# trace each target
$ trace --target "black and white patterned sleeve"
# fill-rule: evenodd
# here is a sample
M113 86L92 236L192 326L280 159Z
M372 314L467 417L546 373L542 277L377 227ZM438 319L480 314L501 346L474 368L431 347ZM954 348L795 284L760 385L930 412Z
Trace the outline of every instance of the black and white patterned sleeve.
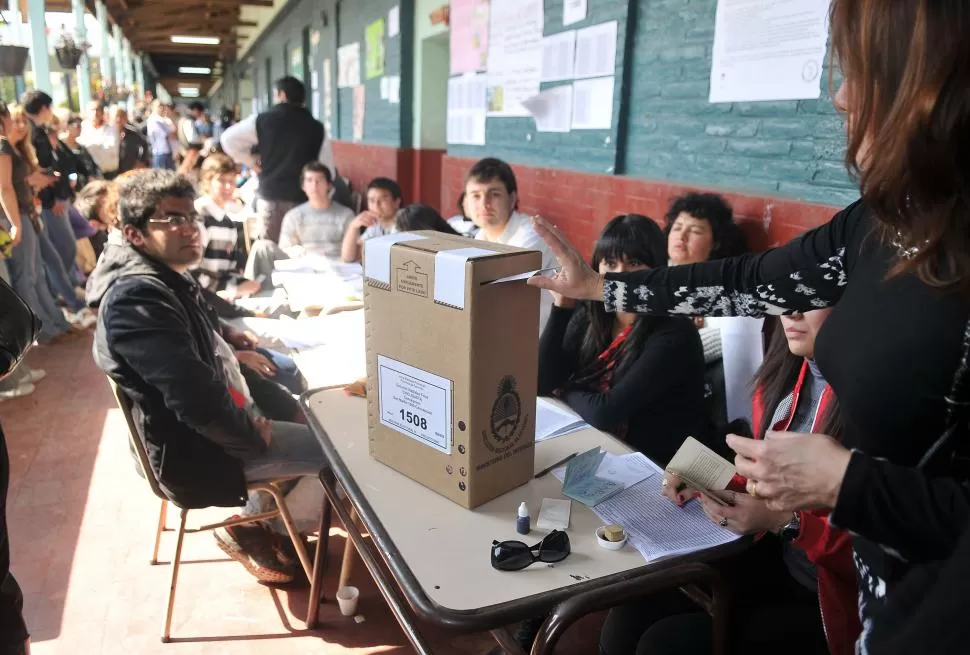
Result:
M830 222L803 235L783 246L761 253L691 265L660 268L624 274L607 274L604 289L604 303L608 311L695 316L750 316L781 315L830 307L838 301L848 281L850 267L847 263L847 253L858 251L855 235L862 232L862 224L866 219L859 203L837 214Z

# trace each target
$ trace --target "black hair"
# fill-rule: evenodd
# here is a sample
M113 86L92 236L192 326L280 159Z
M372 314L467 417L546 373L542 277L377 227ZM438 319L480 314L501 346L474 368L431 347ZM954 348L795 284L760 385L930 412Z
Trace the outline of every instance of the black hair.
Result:
M621 261L630 264L641 264L654 268L666 266L666 242L662 230L653 220L639 214L628 214L615 217L604 228L595 244L591 264L594 270L598 270L601 262ZM614 338L613 331L615 315L607 312L602 302L590 302L585 304L590 324L580 348L578 371L583 372L594 368L601 353L608 348ZM641 315L636 318L631 331L618 352L614 375L619 376L636 358L656 322L667 319Z
M673 199L665 216L665 225L664 234L668 237L675 221L681 213L685 213L696 219L706 220L710 224L713 237L713 245L709 260L719 259L739 255L748 251L744 234L733 220L733 211L729 203L720 194L688 192Z
M755 435L763 438L772 427L773 415L781 401L793 390L804 362L804 358L791 352L784 330L784 326L779 319L773 318L776 324L760 367L755 374L753 381L755 388L760 389L763 411L761 424L754 427ZM840 410L837 399L833 396L821 424L820 433L840 438L842 425Z
M457 236L461 236L436 210L427 204L415 203L401 209L397 212L395 220L396 228L400 232L431 230Z
M372 189L379 189L388 191L391 195L393 199L400 200L402 197L402 192L398 183L391 179L386 177L376 177L368 185L365 191L365 193Z
M20 103L26 113L30 115L37 115L45 108L50 108L53 104L53 98L45 92L40 90L35 89L27 91L21 96Z
M232 123L235 118L235 114L234 110L228 107L223 107L221 113L220 117L220 121L223 127L229 127Z
M194 101L187 106L190 111L197 111L204 112L205 108L204 104L198 101Z
M118 213L121 225L131 225L142 231L161 202L165 197L188 198L196 198L196 192L191 181L174 171L161 169L146 169L135 172L121 182L118 189L119 200L118 205Z
M517 193L517 182L514 172L509 164L497 158L485 158L478 161L467 173L462 188L464 189L469 181L484 183L496 180L501 181L509 194ZM518 209L518 198L512 209ZM464 196L463 192L462 201Z
M302 106L305 102L305 86L301 81L292 76L286 76L275 81L275 90L286 97L286 102Z
M329 168L321 162L317 161L311 161L302 168L300 180L302 182L306 173L320 173L324 176L328 184L333 184L333 176Z

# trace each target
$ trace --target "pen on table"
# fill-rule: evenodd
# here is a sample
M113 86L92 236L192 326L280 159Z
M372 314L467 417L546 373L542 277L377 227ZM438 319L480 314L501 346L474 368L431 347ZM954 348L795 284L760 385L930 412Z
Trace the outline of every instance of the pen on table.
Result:
M548 467L537 473L533 478L539 478L547 474L553 470L565 464L578 455L579 454L575 452L570 455L560 460Z

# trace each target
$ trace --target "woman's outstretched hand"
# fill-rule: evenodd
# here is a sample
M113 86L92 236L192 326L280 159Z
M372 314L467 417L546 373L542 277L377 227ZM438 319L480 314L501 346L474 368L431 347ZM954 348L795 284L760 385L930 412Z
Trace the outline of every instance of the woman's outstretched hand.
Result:
M534 276L528 280L528 284L547 290L558 296L580 300L603 300L604 286L604 277L592 269L579 252L559 231L540 216L533 216L532 223L534 230L548 245L556 257L561 268L557 275L553 277Z

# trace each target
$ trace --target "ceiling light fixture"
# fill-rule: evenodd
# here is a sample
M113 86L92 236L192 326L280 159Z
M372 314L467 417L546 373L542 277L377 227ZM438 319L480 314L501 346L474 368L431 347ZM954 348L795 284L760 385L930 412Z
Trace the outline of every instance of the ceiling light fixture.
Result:
M192 74L207 75L212 73L212 69L208 67L182 66L178 68L179 73L184 74Z
M199 89L194 87L179 87L178 90L180 96L185 97L198 97L200 93Z
M182 36L171 36L171 42L179 44L213 45L218 45L221 40L217 37L212 37L190 36L180 35Z

